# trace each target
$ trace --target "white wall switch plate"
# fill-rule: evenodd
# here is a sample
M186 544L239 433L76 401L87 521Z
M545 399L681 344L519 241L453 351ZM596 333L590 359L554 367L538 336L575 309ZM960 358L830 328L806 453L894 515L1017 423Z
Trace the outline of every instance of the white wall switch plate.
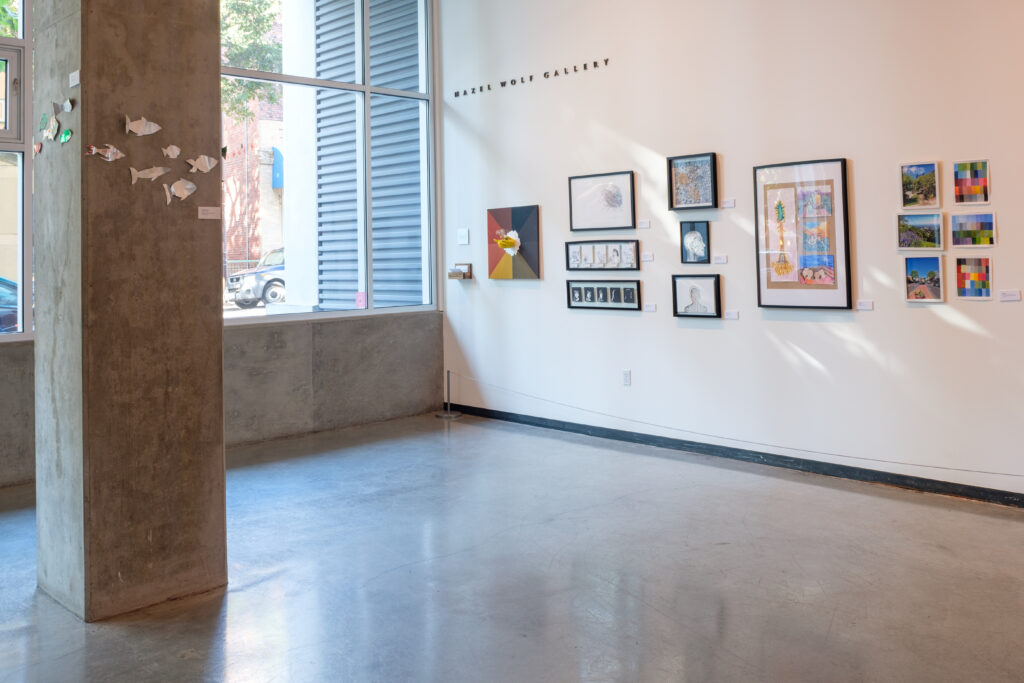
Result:
M713 257L713 264L728 264L728 255L717 255Z
M468 229L458 229L457 232L457 245L466 245L470 244L470 234Z
M649 220L638 220L638 225L636 226L640 229L650 229L651 225Z
M1021 302L1021 290L999 290L999 301L1004 302Z
M631 370L625 369L622 373L623 386L631 386Z
M721 203L721 208L735 208L736 204L736 199L723 199Z
M736 311L728 311L728 310L724 312L724 318L727 320L739 320L739 313Z
M861 311L874 311L874 302L871 300L857 300L856 305L856 310Z
M657 305L653 303L645 303L643 306L643 311L646 312L652 313L657 311Z
M215 207L202 207L198 207L198 218L205 220L219 220L221 217L221 209L219 206Z
M69 74L69 88L77 87L80 83L80 70L75 70Z
M641 262L654 262L654 256L653 252L642 252L641 257Z

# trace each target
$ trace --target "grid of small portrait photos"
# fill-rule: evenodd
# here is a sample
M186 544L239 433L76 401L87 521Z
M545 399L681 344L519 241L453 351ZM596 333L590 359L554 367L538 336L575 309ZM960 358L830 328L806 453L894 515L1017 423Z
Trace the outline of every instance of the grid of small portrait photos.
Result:
M898 248L903 254L906 301L916 303L940 303L945 300L944 265L945 237L945 215L942 211L940 163L934 161L901 164L901 210L896 219L896 239ZM970 210L977 206L984 208L991 200L990 164L987 160L953 162L951 171L955 212L950 213L949 245L953 250L993 248L996 244L996 217L993 211ZM981 301L992 300L992 257L980 255L954 254L955 294L958 299Z
M568 307L574 309L641 310L641 293L639 280L567 280L567 289Z

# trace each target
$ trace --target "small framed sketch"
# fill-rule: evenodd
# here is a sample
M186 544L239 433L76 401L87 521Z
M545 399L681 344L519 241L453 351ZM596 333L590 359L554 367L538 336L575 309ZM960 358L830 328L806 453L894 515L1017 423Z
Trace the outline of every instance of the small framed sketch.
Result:
M897 216L897 236L898 248L906 250L912 249L943 250L943 215L939 213L902 213Z
M685 221L680 223L681 247L681 262L685 264L710 264L710 224L706 221Z
M641 310L640 280L567 280L567 300L569 309L590 309Z
M635 229L634 175L632 171L569 177L570 209L570 231L595 230Z
M755 243L758 283L758 303L759 307L850 309L852 304L850 253L846 191L846 159L832 159L763 166L754 168L755 206Z
M940 207L939 190L939 164L935 162L922 162L924 163L905 164L901 165L902 187L902 208L906 210L927 209L936 209Z
M936 256L905 257L906 298L907 302L930 303L941 303L944 299L942 260L941 254Z
M977 258L957 257L956 262L956 290L958 298L978 301L992 299L992 261L990 257Z
M989 247L996 244L996 225L994 213L979 213L977 214L952 214L951 219L951 242L954 247Z
M704 317L721 318L720 279L719 274L698 274L696 275L673 275L673 309L675 317Z
M954 164L954 203L960 205L966 205L989 204L991 192L989 162L985 160L972 161L958 162Z
M634 271L639 270L639 240L613 240L611 241L579 241L566 243L566 269L571 271L582 270L615 270Z
M669 209L676 210L710 208L718 208L716 153L705 153L668 158Z

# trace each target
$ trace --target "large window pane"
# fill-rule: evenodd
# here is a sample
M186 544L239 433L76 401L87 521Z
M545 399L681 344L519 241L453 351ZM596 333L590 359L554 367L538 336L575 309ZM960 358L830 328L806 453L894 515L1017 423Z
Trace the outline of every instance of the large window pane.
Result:
M361 83L362 64L361 31L361 0L222 0L221 7L222 64L232 67L352 83Z
M419 92L426 92L426 21L424 0L369 0L370 85Z
M366 308L365 248L361 198L364 193L362 167L363 111L361 94L346 91L224 78L223 144L228 148L223 167L225 318L270 314ZM233 94L248 89L250 99Z
M22 29L21 8L22 4L20 0L0 0L0 38L20 38Z
M425 101L377 95L371 97L371 132L373 295L373 307L413 306L431 303L430 281L429 200L429 170L427 162L427 109Z
M12 333L20 331L20 297L19 284L21 277L21 253L20 244L22 217L22 157L20 153L0 152L0 334Z

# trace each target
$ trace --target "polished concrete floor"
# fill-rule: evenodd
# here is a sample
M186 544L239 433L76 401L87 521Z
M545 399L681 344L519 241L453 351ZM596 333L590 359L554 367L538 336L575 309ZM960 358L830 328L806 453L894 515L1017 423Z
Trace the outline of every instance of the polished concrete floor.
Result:
M1024 677L1024 511L470 418L450 425L426 416L233 451L228 456L229 587L228 591L173 603L105 622L85 625L35 590L35 549L31 489L0 490L0 681L678 681L1021 681Z

